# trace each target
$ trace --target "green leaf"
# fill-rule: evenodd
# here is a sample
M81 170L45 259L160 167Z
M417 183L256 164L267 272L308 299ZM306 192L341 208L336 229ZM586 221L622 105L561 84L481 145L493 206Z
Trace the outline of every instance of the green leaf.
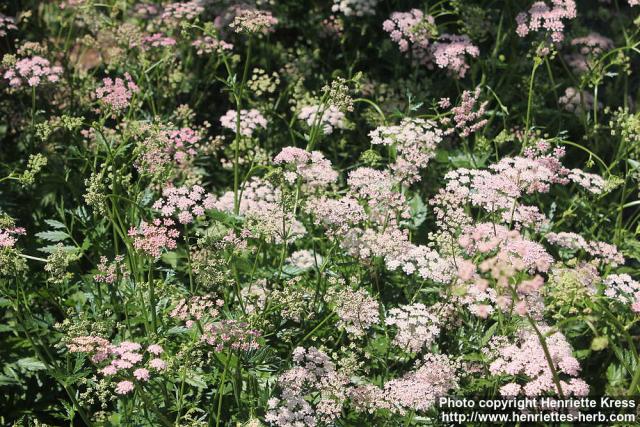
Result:
M296 276L302 274L305 270L290 264L288 264L282 267L282 273L288 276Z
M167 334L174 335L178 335L186 333L190 330L189 329L183 326L177 326L170 328L167 332Z
M496 322L486 331L481 341L481 347L484 347L489 341L493 336L498 326L498 323Z
M166 252L161 255L161 260L167 264L168 264L174 269L176 269L178 265L180 258L179 254L174 251L170 251L172 252Z
M18 383L20 382L15 379L5 375L0 375L0 386L7 385L20 384Z
M205 382L203 377L199 374L193 371L188 371L185 375L185 383L198 388L206 388L207 386L206 382Z
M407 225L412 229L417 229L425 220L427 216L427 208L422 199L417 193L409 202L411 217Z
M59 242L67 239L71 237L65 232L61 231L44 231L46 232L42 232L36 233L36 236L44 240L45 240L53 242Z
M50 254L56 252L54 251L59 250L61 249L66 252L77 252L78 250L79 249L73 246L64 246L50 245L44 247L38 248L39 251Z
M32 371L44 370L46 367L42 362L35 358L31 357L27 357L17 361L18 366L25 370Z
M47 219L43 221L54 229L65 229L66 227L64 224L59 221L50 219Z

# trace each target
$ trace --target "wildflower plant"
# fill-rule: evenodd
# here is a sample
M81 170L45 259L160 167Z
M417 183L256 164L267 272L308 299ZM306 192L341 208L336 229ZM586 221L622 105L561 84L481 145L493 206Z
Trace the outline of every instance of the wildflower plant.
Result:
M442 425L440 398L634 397L640 394L640 244L640 115L637 105L640 2L551 0L493 4L471 0L413 2L368 0L296 1L69 1L4 3L0 5L0 345L0 423L9 425L264 426L378 426Z

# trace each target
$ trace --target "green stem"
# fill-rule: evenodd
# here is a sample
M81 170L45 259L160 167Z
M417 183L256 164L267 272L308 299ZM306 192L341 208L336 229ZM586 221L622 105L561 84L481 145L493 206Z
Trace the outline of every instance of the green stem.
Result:
M225 384L227 371L231 360L231 355L227 352L227 359L225 363L224 370L222 376L220 385L218 391L218 402L216 416L216 427L219 427L221 415L224 384Z
M239 175L239 156L240 142L242 138L241 131L241 115L242 99L246 82L248 75L248 70L250 62L251 52L251 40L249 40L247 44L247 50L243 72L242 79L239 87L235 86L236 114L236 129L234 143L234 214L238 215L240 206L239 193L239 186L240 182Z
M530 77L528 94L527 105L527 110L525 122L525 128L524 143L522 148L526 147L528 144L529 133L531 121L531 115L533 96L533 89L536 71L542 61L536 57L533 65Z

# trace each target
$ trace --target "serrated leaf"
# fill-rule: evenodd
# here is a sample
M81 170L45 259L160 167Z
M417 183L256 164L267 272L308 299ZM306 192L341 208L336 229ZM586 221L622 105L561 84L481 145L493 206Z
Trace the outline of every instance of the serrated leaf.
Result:
M306 270L290 264L286 264L282 269L282 273L288 276L296 276L302 274Z
M42 362L35 358L31 357L27 357L17 361L17 365L23 369L30 371L44 370L47 367Z
M56 250L60 250L60 249L66 252L74 252L78 250L76 247L72 246L63 246L53 245L50 245L43 247L37 249L41 252L42 252L50 254L55 252Z
M407 225L412 229L417 229L425 220L427 216L427 208L420 196L417 193L409 202L411 217Z
M65 229L66 227L64 224L59 221L50 219L45 219L44 222L51 227L55 229Z
M199 374L193 371L190 371L186 373L185 378L185 383L198 388L206 388L207 386L206 382L205 382L203 377Z
M167 334L174 335L182 334L186 333L189 329L183 326L177 326L170 328L167 332Z
M481 341L481 347L484 347L489 341L493 336L498 326L498 323L496 322L486 331Z
M44 240L50 241L53 242L59 242L67 239L71 237L65 232L61 231L46 231L42 232L36 233L36 237L38 237Z
M20 383L16 380L12 378L5 375L0 375L0 386L7 385L19 384Z

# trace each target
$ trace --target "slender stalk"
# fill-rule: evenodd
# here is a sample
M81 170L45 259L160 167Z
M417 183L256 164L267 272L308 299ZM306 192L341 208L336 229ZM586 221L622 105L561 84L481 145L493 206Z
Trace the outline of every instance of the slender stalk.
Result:
M157 332L156 306L155 287L153 277L153 266L152 263L149 267L148 275L149 299L151 313L151 317L153 332L154 336Z
M218 391L218 401L216 415L216 427L219 427L220 423L222 406L223 393L224 389L224 385L226 380L226 376L231 359L231 355L227 352L227 359L225 363L224 369Z
M244 93L244 89L248 75L248 71L251 58L251 48L252 44L250 38L247 43L247 47L242 79L239 87L235 86L236 116L236 129L234 143L234 212L237 216L239 212L239 207L240 203L239 196L240 175L239 170L239 158L240 142L243 136L241 133L241 116L242 98Z
M542 348L550 370L552 374L553 381L555 385L559 395L561 399L564 399L564 392L563 392L558 373L553 362L552 358L547 345L546 339L539 329L534 321L528 313L527 318L532 327L537 335Z
M530 77L527 104L527 109L525 121L525 128L524 143L522 149L528 145L528 141L531 122L531 115L533 96L533 89L535 78L535 74L537 69L541 63L541 58L535 57Z

